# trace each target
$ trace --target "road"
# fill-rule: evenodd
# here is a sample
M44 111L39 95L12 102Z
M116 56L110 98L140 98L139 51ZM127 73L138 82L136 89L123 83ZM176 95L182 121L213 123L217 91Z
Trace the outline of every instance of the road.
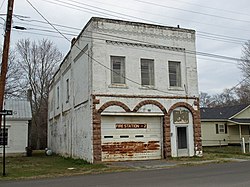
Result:
M153 170L136 171L132 172L110 173L94 175L88 175L68 177L63 177L51 179L28 180L24 181L4 182L0 182L0 187L34 187L81 187L94 187L92 186L101 187L117 187L122 186L127 187L132 186L136 187L141 186L146 187L151 186L155 186L159 187L163 186L176 187L193 187L197 186L202 187L211 187L215 186L224 187L250 187L250 161L246 161L244 162L235 162L220 164L212 164L195 166Z

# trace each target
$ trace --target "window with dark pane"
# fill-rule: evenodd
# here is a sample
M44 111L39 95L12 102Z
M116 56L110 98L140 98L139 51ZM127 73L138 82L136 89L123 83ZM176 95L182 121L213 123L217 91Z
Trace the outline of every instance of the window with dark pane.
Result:
M111 56L111 66L112 70L111 75L111 83L114 84L125 84L125 57L115 56Z
M175 87L181 87L181 71L180 62L173 61L169 61L169 82L170 86Z
M144 86L154 86L154 60L152 59L141 59L141 84Z

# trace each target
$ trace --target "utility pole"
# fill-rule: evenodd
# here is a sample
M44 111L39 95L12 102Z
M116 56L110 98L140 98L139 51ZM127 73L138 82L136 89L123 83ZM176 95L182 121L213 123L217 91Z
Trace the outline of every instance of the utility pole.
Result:
M10 42L10 38L12 21L12 17L14 4L14 0L8 0L7 12L6 19L6 23L4 39L4 43L2 59L1 73L0 80L0 111L4 110L3 109L3 105L5 89L6 81L6 77L8 66L9 47ZM0 114L0 128L1 130L2 117Z

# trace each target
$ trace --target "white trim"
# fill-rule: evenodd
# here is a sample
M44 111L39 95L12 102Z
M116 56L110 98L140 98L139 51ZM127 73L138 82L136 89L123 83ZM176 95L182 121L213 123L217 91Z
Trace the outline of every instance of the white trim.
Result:
M229 120L235 117L242 112L246 110L250 107L250 105L249 105L234 115L229 118Z
M123 112L125 113L121 112L112 112L106 113L108 112L104 112L100 115L104 115L111 116L111 115L118 116L164 116L164 114L162 113L152 113L154 112L150 113L139 113L125 112L127 113Z

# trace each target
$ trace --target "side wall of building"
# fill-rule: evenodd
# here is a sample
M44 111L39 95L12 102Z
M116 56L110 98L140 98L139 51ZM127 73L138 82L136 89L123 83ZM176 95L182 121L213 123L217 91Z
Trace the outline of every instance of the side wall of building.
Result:
M73 46L61 65L55 77L49 93L49 107L48 138L48 145L55 153L76 158L81 158L93 163L93 158L92 153L93 149L92 142L92 108L91 87L92 83L91 74L91 49L92 43L90 38L91 34L89 31L83 34L89 36L87 37L80 36L73 44Z

